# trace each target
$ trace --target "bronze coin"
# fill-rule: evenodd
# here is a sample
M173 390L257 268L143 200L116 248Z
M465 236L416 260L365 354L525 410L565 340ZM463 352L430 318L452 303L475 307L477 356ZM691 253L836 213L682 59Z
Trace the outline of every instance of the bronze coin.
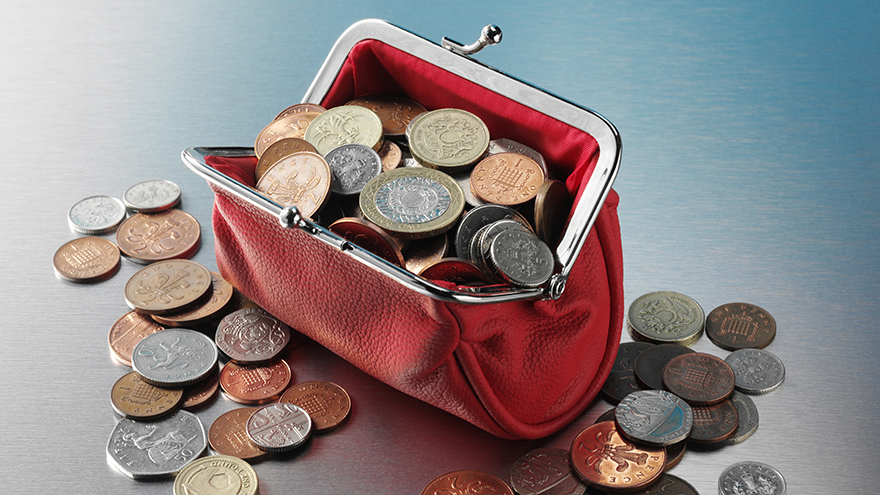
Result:
M598 416L594 423L594 424L599 423L605 421L612 421L612 422L616 421L615 412L617 408L611 408Z
M300 138L284 138L275 142L266 149L260 156L256 166L254 174L256 184L261 179L265 172L281 159L294 153L304 151L317 153L317 150L308 142Z
M415 117L427 111L425 107L418 103L404 97L385 95L356 98L345 104L366 107L376 113L382 122L383 134L390 136L403 136L410 123Z
M510 206L524 203L535 198L544 180L543 173L538 163L524 155L510 152L506 152L488 156L480 161L471 172L471 189L478 198L486 202Z
M447 256L449 249L449 239L446 233L424 239L415 240L410 243L405 252L404 256L406 268L410 272L418 274L427 266Z
M195 385L184 388L184 401L181 407L190 411L202 408L208 405L218 396L219 388L219 371L214 370L207 378Z
M503 495L514 495L512 488L502 480L493 474L481 471L471 470L461 470L444 474L431 481L422 491L422 495L471 494L481 493Z
M459 258L443 258L426 266L417 274L426 279L449 282L459 285L483 285L487 283L486 276L484 272L473 263L467 260Z
M142 420L156 419L171 413L182 403L184 394L182 389L162 388L149 384L142 379L141 375L133 370L117 380L111 390L111 400L114 410L121 415L128 418Z
M212 423L208 433L208 441L212 449L219 454L233 456L240 459L252 461L266 457L269 453L257 448L250 439L246 431L246 425L251 414L258 409L245 407L231 410L221 415Z
M572 199L564 183L558 180L545 180L540 187L535 198L534 215L535 232L551 249L555 249L559 242L565 229L572 206Z
M693 427L687 441L703 444L712 444L721 442L733 436L738 426L738 414L735 406L729 399L722 402L707 406L698 406L692 407L694 415Z
M279 159L273 166L266 171L256 185L256 189L263 193L270 199L283 206L296 206L304 217L311 218L321 211L329 196L332 178L329 166L322 156L316 153L306 152L297 152Z
M646 388L658 390L664 390L663 377L663 369L670 360L680 355L696 352L694 350L679 344L659 344L646 349L639 355L634 364L634 369L637 380Z
M310 381L297 384L286 391L279 400L279 402L297 405L308 413L312 421L313 427L316 432L323 432L332 430L339 426L349 415L351 408L351 400L347 392L341 387L331 382L321 381Z
M385 140L378 152L382 163L382 171L385 172L396 168L402 163L402 152L399 146L390 140Z
M394 265L405 268L405 260L396 242L385 231L369 221L351 217L347 217L337 221L330 225L329 230L338 235Z
M687 439L665 447L667 455L667 462L664 471L667 471L677 465L682 459L687 449Z
M297 113L291 113L275 120L266 126L259 134L255 142L254 148L255 154L258 158L274 143L282 139L289 138L297 138L302 139L310 123L324 112L301 112Z
M53 267L57 276L66 281L84 283L102 281L107 279L117 272L120 265L120 251L114 243L104 238L88 236L71 240L60 247L56 252L53 258Z
M776 322L770 313L759 307L748 303L730 303L718 307L708 314L705 326L706 333L710 340L720 347L730 351L746 348L763 348L767 346L774 340L776 333Z
M321 105L310 103L298 103L288 107L279 113L273 120L278 120L292 114L311 112L322 113L327 110Z
M620 343L620 345L611 370L601 390L605 398L613 404L617 404L630 393L635 391L644 390L636 378L635 373L635 362L639 355L645 350L653 346L652 344L637 342Z
M666 452L663 447L651 448L631 443L619 434L614 422L606 421L589 426L578 434L572 443L571 452L572 467L578 476L586 483L592 487L611 492L633 491L651 485L662 475L666 462Z
M183 259L190 258L198 250L201 240L201 230L198 222L193 216L179 209L173 208L154 214L138 213L133 215L124 221L117 230L116 238L120 251L131 260L136 262L145 263L174 259Z
M111 328L108 337L109 344L112 355L119 362L128 366L132 366L131 359L132 351L139 341L146 336L165 329L148 316L135 311L131 311L117 320Z
M631 493L631 495L699 495L698 491L686 481L668 473L664 473L654 484L644 489Z
M187 327L201 324L209 320L222 310L228 303L231 299L233 291L232 285L224 279L219 273L211 272L212 284L212 294L210 298L202 304L183 312L165 315L150 315L156 322L169 327Z
M289 386L291 378L291 372L288 364L281 358L268 365L259 365L243 366L229 361L220 371L220 386L227 397L236 402L249 405L258 405L275 401L285 390Z
M182 311L199 303L205 298L210 296L212 284L210 271L198 263L187 260L169 260L151 264L135 273L125 285L124 294L127 304L134 310L147 314L165 314Z
M718 403L727 399L732 395L735 384L735 375L733 369L723 360L710 354L694 352L675 357L666 364L662 373L663 383L666 389L678 396L693 406L705 406Z

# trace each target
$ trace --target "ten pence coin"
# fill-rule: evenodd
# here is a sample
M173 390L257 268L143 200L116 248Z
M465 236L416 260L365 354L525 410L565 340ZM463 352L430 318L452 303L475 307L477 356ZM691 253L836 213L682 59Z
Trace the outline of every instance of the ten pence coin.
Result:
M511 468L511 485L517 494L522 495L583 495L586 491L586 486L573 474L570 463L570 456L568 450L556 448L540 448L529 452L518 459Z
M688 346L694 343L703 332L704 322L704 313L701 307L694 299L682 294L670 291L658 291L642 295L630 305L627 316L630 330L634 339L657 344L674 343Z
M270 199L283 206L290 206L298 208L301 215L311 218L321 210L327 201L331 188L331 171L323 157L316 153L306 152L297 152L279 159L273 166L266 171L256 185L257 189L265 194Z
M142 420L156 419L171 413L183 402L184 394L183 389L168 389L155 386L145 382L137 372L133 371L121 377L113 386L111 390L111 404L117 413L127 418Z
M732 351L744 348L763 348L767 346L774 340L776 333L776 321L766 310L752 304L744 303L730 303L718 307L708 314L706 325L706 333L710 340L720 347Z
M186 411L179 410L161 420L148 422L124 418L117 422L108 440L107 451L108 462L127 476L137 479L172 476L199 457L207 446L207 439L201 422L197 416Z
M417 116L427 111L425 107L414 101L403 97L385 95L356 98L345 105L356 105L370 109L378 115L382 123L384 134L390 136L400 136L404 135L409 123Z
M134 310L147 314L166 314L182 311L201 302L205 298L210 297L212 285L211 273L207 268L195 262L187 260L170 260L151 264L135 273L125 285L124 294L127 304Z
M162 212L153 214L138 213L126 219L119 228L116 235L117 243L123 254L133 261L141 263L150 263L164 260L189 258L198 250L201 240L201 232L199 223L193 216L181 210L173 208Z
M218 348L232 360L241 364L259 364L268 362L278 357L290 341L291 335L290 328L283 322L259 307L248 307L236 311L223 318L217 328L215 338Z
M257 475L254 469L245 461L237 457L222 455L213 455L196 460L181 470L174 480L173 495L221 494L226 495L255 495L259 492Z
M722 472L719 478L718 485L719 495L786 495L786 483L781 473L770 465L753 461L745 461L731 465Z
M517 153L499 153L485 158L476 165L471 173L470 187L477 197L486 202L510 206L525 203L535 197L544 181L543 174L539 165L532 159Z
M209 320L219 313L231 300L233 292L233 286L222 277L219 273L211 272L212 284L212 291L210 299L202 304L183 312L166 315L152 315L153 319L160 324L171 327L177 327L197 325L201 324Z
M666 389L683 399L691 405L702 406L714 404L728 399L733 392L735 384L735 376L733 370L726 362L715 356L705 353L689 353L674 358L667 363L662 372L663 382Z
M447 108L426 112L410 123L406 132L411 153L423 166L440 169L450 173L462 172L481 159L488 148L490 138L488 129L483 121L474 114L460 109Z
M301 408L292 404L276 403L261 407L251 415L246 424L246 432L253 443L262 450L269 452L284 452L292 450L304 444L310 436L312 431L312 422L308 414Z
M654 448L635 444L620 435L613 421L595 423L582 431L574 439L571 449L571 460L574 471L583 481L592 487L610 492L633 491L651 485L662 475L666 462L666 453L663 447Z
M68 212L68 223L71 229L79 233L89 235L99 235L114 231L126 217L127 212L124 203L116 197L98 195L86 198L79 201L72 206Z
M220 385L226 396L233 401L248 405L264 404L276 400L290 384L291 378L291 372L289 366L282 358L270 364L264 365L240 365L229 361L222 369L220 373Z
M256 408L238 408L227 412L218 417L212 424L208 433L208 440L212 449L219 454L232 456L246 460L254 460L263 458L267 456L267 452L263 451L256 447L247 435L246 430L246 423Z
M656 447L665 446L680 442L686 439L690 433L694 420L694 414L691 407L680 398L668 392L659 390L646 390L629 393L615 408L615 417L619 431L628 438L636 442Z
M318 152L311 144L300 138L285 138L277 141L267 148L258 159L254 174L256 184L261 179L265 172L281 159L294 153L304 151L316 153Z
M289 114L274 121L267 125L257 136L254 147L255 155L259 158L271 145L280 140L288 138L303 138L312 121L316 119L321 113L317 112L299 112Z
M308 112L323 113L327 109L320 105L312 103L298 103L288 107L279 113L273 120L277 120L295 113L304 113Z
M127 208L135 212L144 213L154 213L164 211L169 209L176 205L180 200L181 196L181 191L178 185L168 180L149 180L131 186L124 194L122 199Z
M100 237L81 237L67 242L58 249L53 258L53 267L57 276L66 281L83 283L101 281L109 278L118 271L120 264L120 255L119 250L113 242Z
M360 144L365 145L375 151L379 150L383 142L382 122L376 113L366 108L352 105L343 105L328 110L318 115L307 128L303 138L314 146L321 155L325 155L334 148L347 144Z
M194 384L209 377L216 369L218 354L216 346L211 339L199 332L187 329L167 329L148 336L141 340L134 349L132 356L132 367L149 383L162 387L182 387Z
M469 470L460 470L441 475L430 482L422 491L422 495L439 495L463 493L503 495L514 495L513 490L502 480L493 474L481 471Z
M278 402L295 404L307 412L311 418L316 432L324 432L332 430L339 426L349 415L351 408L351 400L347 392L341 387L331 382L321 381L310 381L297 384L284 392Z

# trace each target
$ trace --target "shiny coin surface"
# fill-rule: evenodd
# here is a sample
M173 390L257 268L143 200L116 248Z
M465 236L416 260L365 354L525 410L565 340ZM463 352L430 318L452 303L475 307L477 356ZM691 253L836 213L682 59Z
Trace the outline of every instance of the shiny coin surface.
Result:
M586 491L586 486L573 474L570 463L570 452L564 449L554 448L540 448L529 452L518 459L511 468L511 486L518 495L583 495Z
M132 352L137 343L146 336L165 329L148 316L136 311L130 311L116 321L109 331L108 338L109 346L113 357L118 361L124 365L131 366L131 358Z
M98 195L86 198L79 201L72 206L68 212L68 223L71 229L79 233L89 235L99 235L114 231L123 221L126 217L126 208L123 202L115 197Z
M134 185L127 189L122 198L126 207L135 212L144 213L153 213L168 210L179 203L181 196L181 191L178 185L173 182L166 180L148 180Z
M215 336L215 340L220 350L232 360L241 364L260 364L268 362L278 357L290 341L291 335L290 328L283 322L259 307L247 307L233 312L223 318L218 326Z
M606 399L613 404L617 404L625 397L631 393L642 389L635 376L634 366L636 360L641 352L649 348L652 344L640 342L627 342L620 344L611 370L602 388L602 392Z
M659 344L644 350L638 357L635 362L634 369L637 380L644 386L651 389L660 390L664 390L663 379L663 370L667 363L673 358L683 354L696 352L689 348L678 344Z
M469 255L469 250L470 242L481 228L500 220L507 219L513 219L525 225L529 223L515 210L507 206L491 204L484 205L475 207L467 211L462 217L455 234L454 241L455 250L458 256L466 259Z
M288 364L282 359L278 359L271 363L263 365L240 365L230 361L224 365L220 373L220 385L226 397L236 402L249 405L256 405L268 403L278 399L291 382L291 371Z
M630 305L627 316L630 330L634 339L657 344L674 343L688 346L694 343L703 332L704 324L704 313L701 307L693 298L676 292L668 291L659 291L642 295Z
M308 414L301 408L292 404L276 403L261 407L251 415L246 424L246 432L253 443L262 450L269 452L283 452L293 450L305 443L311 435L312 429L312 422Z
M165 315L152 315L152 319L163 325L171 327L177 327L197 325L204 323L216 315L228 304L232 297L233 291L233 286L222 277L219 273L211 272L212 282L212 292L209 299L203 303L184 312Z
M336 147L347 144L362 144L374 150L379 150L383 142L382 122L376 113L363 107L351 105L344 105L329 109L315 118L306 130L303 138L312 144L318 151L323 156Z
M207 406L216 398L219 392L219 371L215 370L209 374L207 378L194 385L184 388L184 400L181 408L191 411L194 411Z
M459 258L444 258L428 265L418 274L425 279L450 282L460 285L481 285L488 283L485 273L481 269L471 262L467 260Z
M737 427L733 435L724 441L725 446L740 443L750 437L757 430L759 423L759 415L758 410L751 398L742 393L735 391L729 400L731 401L736 409L738 421Z
M399 146L390 140L385 140L383 145L378 151L382 164L382 168L383 172L395 169L402 163L402 153Z
M275 120L266 126L257 136L254 148L255 154L259 159L265 151L273 144L281 139L292 138L303 138L312 121L316 119L322 112L298 112L289 114Z
M369 182L364 188L359 199L360 208L366 218L388 232L395 236L407 239L418 239L434 236L449 230L460 217L464 207L463 195L457 183L444 173L435 170L420 168L399 168L381 174Z
M564 231L572 205L572 199L564 183L557 180L545 180L540 187L535 198L534 214L536 234L553 249L558 245Z
M541 286L549 280L555 267L555 260L553 254L547 245L532 233L519 230L507 230L498 234L491 242L488 259L493 272L506 282L520 287L533 288Z
M406 249L404 257L406 269L413 273L419 274L425 267L446 257L449 252L449 238L446 233L436 236L411 242Z
M451 176L459 185L463 191L466 203L471 207L475 207L487 204L487 203L476 196L470 186L470 171L452 174Z
M740 349L733 352L725 358L725 362L733 369L735 376L735 388L741 392L753 395L768 393L776 389L783 383L785 376L785 370L783 362L774 354L763 349Z
M719 495L786 495L786 483L781 473L770 465L754 461L746 461L734 464L725 469L720 475L718 485Z
M668 473L664 473L654 484L644 489L632 493L632 495L700 495L698 491L686 481Z
M486 202L511 206L524 203L535 198L544 180L542 172L538 164L526 156L515 153L501 153L484 158L476 165L471 173L471 188L475 195Z
M663 383L666 389L680 397L692 405L703 406L714 404L728 399L733 392L735 383L735 376L732 368L723 360L713 355L705 353L689 353L671 359L665 366L662 373Z
M738 426L738 414L736 408L729 399L715 404L706 406L694 406L694 423L688 442L703 444L715 444L727 440L733 436Z
M440 495L460 493L478 493L488 495L514 495L513 490L502 480L493 474L481 471L471 470L461 470L444 474L431 481L422 491L422 495Z
M577 435L573 442L571 450L571 458L573 470L585 482L592 487L610 492L633 491L651 485L662 475L666 461L666 452L662 447L654 448L635 444L620 435L614 422L609 421L595 424L586 428Z
M101 237L81 237L67 242L58 249L53 258L53 268L58 277L67 281L81 283L95 282L105 280L117 272L120 265L120 252L114 243Z
M125 285L124 294L127 304L134 310L147 314L165 314L182 311L200 302L210 294L212 283L210 271L198 263L187 260L169 260L151 264L135 273Z
M279 113L273 120L277 120L285 117L291 114L298 113L305 113L309 112L318 113L323 113L327 109L320 105L311 103L298 103L288 107Z
M774 340L776 333L776 323L772 315L760 307L747 303L730 303L717 307L707 316L706 325L706 333L710 340L718 346L731 351L744 348L763 348L767 346Z
M502 219L482 227L470 241L470 246L468 252L468 258L491 276L501 281L501 277L490 269L489 260L491 252L492 243L499 234L508 230L520 230L526 232L531 233L530 228L526 225L517 221L517 219Z
M107 447L107 457L110 464L129 477L136 479L173 476L188 464L200 456L207 446L207 438L202 424L197 416L186 411L178 411L158 421L147 422L124 418L117 423L110 436Z
M618 404L615 410L615 418L620 432L632 441L656 447L666 446L686 440L693 426L694 416L691 406L678 397L671 393L659 390L645 390L630 393Z
M223 414L214 421L209 429L208 440L212 449L219 454L232 456L246 460L252 460L264 458L268 453L256 447L247 435L246 426L248 420L256 408L237 408Z
M123 417L142 420L149 420L158 418L171 413L182 404L184 396L183 389L167 389L158 387L145 382L137 372L133 371L121 377L113 386L111 390L111 403L115 411Z
M323 432L335 429L347 418L351 410L351 399L347 392L341 387L331 382L323 381L310 381L297 384L284 392L279 402L297 405L308 413L311 418L316 432Z
M185 259L191 257L198 250L201 240L201 230L198 221L191 215L181 210L173 208L162 212L153 214L138 213L126 219L118 229L116 237L119 248L126 257L135 262L148 263L172 259Z
M259 493L257 473L247 462L234 456L218 455L212 455L194 461L181 470L174 480L173 495L255 495Z
M334 193L344 195L353 195L358 194L368 182L382 172L382 163L378 153L366 145L358 144L346 144L334 148L326 153L324 157L330 168L332 176L331 189Z
M384 134L390 136L400 136L404 135L409 123L417 116L428 111L425 107L418 103L407 98L389 95L380 95L357 98L346 103L346 105L362 106L376 113L381 120Z
M389 234L371 222L353 217L345 217L336 221L328 227L330 231L396 266L405 267L405 260L397 243Z
M490 138L488 129L483 121L472 113L458 109L447 108L427 112L412 121L407 131L409 147L413 157L426 167L441 169L449 173L462 172L481 159L487 150Z
M317 150L308 142L300 138L284 138L275 142L263 151L256 165L254 174L255 178L255 185L261 179L265 172L281 159L294 153L303 151L317 153Z
M266 171L256 186L258 190L266 194L268 198L283 206L290 206L297 207L303 216L311 218L321 210L329 196L332 181L330 169L325 160L318 153L304 152L298 152L282 158Z
M132 367L149 383L162 387L182 387L194 384L210 376L216 369L218 351L213 341L202 333L187 329L166 329L143 338L134 349L132 355Z
M544 180L549 179L549 174L545 160L541 154L535 150L518 142L505 138L491 140L487 150L487 154L491 155L500 153L509 152L517 153L528 157L535 161L540 167L544 175Z

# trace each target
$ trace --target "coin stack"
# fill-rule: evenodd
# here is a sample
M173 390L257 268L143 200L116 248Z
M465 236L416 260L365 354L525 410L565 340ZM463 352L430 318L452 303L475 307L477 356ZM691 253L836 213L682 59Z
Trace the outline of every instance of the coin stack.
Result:
M553 252L563 232L573 202L565 184L550 177L544 158L535 150L506 138L491 140L486 124L473 113L453 108L429 109L402 96L379 95L358 98L332 109L306 103L289 106L259 133L255 143L256 162L254 188L280 205L297 207L300 213L391 264L431 280L439 280L466 286L506 284L524 288L536 288L546 284L556 267ZM489 228L488 218L505 222ZM510 220L519 222L513 229ZM481 233L476 226L488 228Z

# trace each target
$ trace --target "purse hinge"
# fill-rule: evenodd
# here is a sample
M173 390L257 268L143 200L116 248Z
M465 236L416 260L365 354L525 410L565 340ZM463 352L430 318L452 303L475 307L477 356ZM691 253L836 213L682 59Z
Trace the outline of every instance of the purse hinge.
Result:
M502 38L502 33L500 28L496 25L487 25L482 29L480 37L476 42L468 45L464 45L446 37L442 37L441 44L444 48L459 54L469 56L475 54L487 46L500 43Z

